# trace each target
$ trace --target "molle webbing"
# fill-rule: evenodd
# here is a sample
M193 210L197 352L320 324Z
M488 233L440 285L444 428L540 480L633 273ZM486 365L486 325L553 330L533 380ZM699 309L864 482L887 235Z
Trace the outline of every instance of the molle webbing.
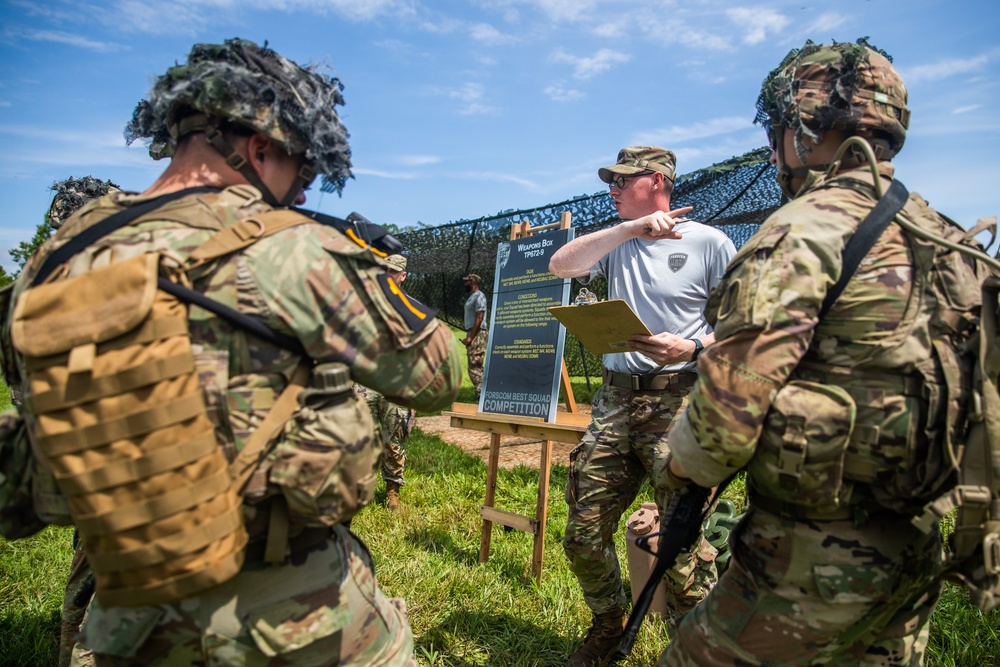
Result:
M21 353L29 359L27 404L34 418L32 431L36 453L53 473L66 498L95 573L98 597L105 606L133 606L164 603L200 593L207 581L216 586L241 568L247 535L242 523L240 497L230 481L225 456L215 441L213 423L208 419L186 328L184 304L156 289L158 255L141 256L72 278L34 287L19 300L14 315L14 341ZM123 345L121 330L144 330ZM97 306L102 310L101 318L86 318L82 313ZM75 314L78 325L67 329L62 320ZM156 327L158 321L171 321L172 326Z
M308 374L306 365L300 365L288 387L250 438L237 460L230 465L218 443L205 404L190 340L186 302L195 302L234 324L298 354L305 354L299 341L183 285L181 272L236 252L265 237L309 219L290 211L273 211L227 226L194 251L181 271L164 269L159 254L147 253L72 277L37 284L64 262L101 237L89 232L85 243L71 238L44 263L33 287L20 296L14 312L11 337L25 361L32 436L37 457L54 476L67 503L96 577L96 595L104 607L131 607L174 602L203 593L227 581L241 569L248 537L244 524L240 490L273 436L295 409L296 397ZM153 211L153 206L129 208L89 227L107 234ZM284 547L276 542L273 552L284 554ZM174 198L154 199L160 205Z

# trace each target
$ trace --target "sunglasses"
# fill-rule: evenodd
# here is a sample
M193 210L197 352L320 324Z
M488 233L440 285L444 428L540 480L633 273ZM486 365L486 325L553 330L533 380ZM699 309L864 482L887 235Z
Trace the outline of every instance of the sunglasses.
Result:
M612 179L608 184L609 190L617 186L618 190L624 189L627 180L633 178L654 174L654 171L645 171L639 173L628 175L619 175Z

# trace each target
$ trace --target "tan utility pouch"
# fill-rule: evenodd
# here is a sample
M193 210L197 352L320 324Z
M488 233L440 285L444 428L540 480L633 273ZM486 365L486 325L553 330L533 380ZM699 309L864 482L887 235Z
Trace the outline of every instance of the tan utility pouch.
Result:
M13 316L12 339L26 362L30 427L36 456L53 475L65 496L95 575L97 595L103 607L131 607L171 602L202 593L233 577L242 565L247 534L242 521L241 500L207 414L190 345L186 304L157 288L159 255L146 254L72 278L35 286L19 296Z
M280 491L290 514L297 523L315 526L332 526L349 520L373 499L378 469L380 448L370 410L365 401L354 392L348 367L340 362L319 364L312 371L308 387L298 395L298 410L286 423L258 473L266 476L268 493Z
M856 407L850 395L841 387L800 380L791 380L777 392L766 420L757 450L748 467L748 476L753 479L755 489L766 497L804 507L828 510L838 508L842 496L845 453L855 425Z

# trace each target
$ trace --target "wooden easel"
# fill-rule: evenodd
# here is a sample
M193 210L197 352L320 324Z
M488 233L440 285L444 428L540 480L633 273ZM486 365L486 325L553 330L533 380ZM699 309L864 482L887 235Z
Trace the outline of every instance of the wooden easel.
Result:
M563 358L561 373L561 386L568 412L557 416L556 423L547 422L539 418L523 418L514 416L478 412L475 405L455 404L449 413L453 427L491 432L486 495L480 514L483 520L479 561L484 564L489 558L493 523L534 534L532 570L537 582L541 580L551 464L552 445L554 441L577 444L589 424L590 418L578 412L566 364ZM501 434L539 437L543 440L539 468L539 481L535 517L528 517L497 509L494 505L499 462ZM530 236L536 232L554 228L567 229L571 227L571 212L563 212L559 222L532 228L529 221L513 225L510 237L512 241Z

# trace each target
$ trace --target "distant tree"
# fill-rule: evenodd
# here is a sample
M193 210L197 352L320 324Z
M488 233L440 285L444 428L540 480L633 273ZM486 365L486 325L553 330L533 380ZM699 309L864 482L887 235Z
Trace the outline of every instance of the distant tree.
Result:
M8 285L13 282L16 276L14 276L7 274L3 267L0 267L0 288L4 287Z
M21 269L26 262L42 244L50 238L56 230L51 224L49 216L46 214L44 222L36 227L35 235L29 242L21 241L16 249L15 247L8 252Z

